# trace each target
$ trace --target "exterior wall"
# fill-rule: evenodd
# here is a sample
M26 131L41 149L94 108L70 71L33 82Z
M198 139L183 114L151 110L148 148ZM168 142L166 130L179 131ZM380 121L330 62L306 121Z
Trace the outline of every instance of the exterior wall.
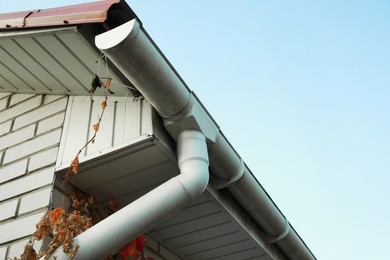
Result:
M0 259L12 258L21 254L25 245L35 230L35 225L47 209L50 202L55 164L57 157L66 107L68 100L67 96L53 95L14 94L0 93ZM41 244L36 242L34 247L39 248Z
M107 101L107 106L104 112L100 127L95 139L95 143L87 146L79 156L81 162L100 156L126 145L143 136L147 136L153 134L152 115L152 108L149 103L144 100L136 100L132 97L118 97L110 96ZM105 97L95 96L93 101L87 96L71 96L68 104L64 127L57 164L57 170L63 169L68 167L81 147L93 136L94 132L92 126L97 123L99 116L102 112L101 104Z
M89 97L70 97L54 95L40 95L0 93L0 260L20 256L35 230L35 225L51 204L60 204L62 198L59 189L52 187L60 185L59 180L53 185L56 162L59 168L68 167L70 161L78 150L93 133L90 129L100 111L101 98L96 97L94 102L90 101ZM141 101L135 101L130 98L110 98L102 122L102 127L98 134L96 142L93 147L86 150L82 157L90 158L100 156L102 150L110 150L127 143L142 135L152 134L151 108L149 104ZM145 251L145 256L152 257L156 260L180 260L170 250L148 236ZM43 243L36 241L33 247L38 251Z

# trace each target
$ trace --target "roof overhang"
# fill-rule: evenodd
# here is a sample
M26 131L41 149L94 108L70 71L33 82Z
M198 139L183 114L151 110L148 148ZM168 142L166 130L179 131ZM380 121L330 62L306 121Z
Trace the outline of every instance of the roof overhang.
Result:
M135 15L124 1L104 1L94 3L79 5L75 7L56 8L45 11L9 14L0 16L0 23L2 30L0 34L0 51L2 56L7 58L0 60L0 92L82 95L88 95L90 83L93 75L97 71L96 62L100 60L104 69L114 78L112 88L116 95L127 97L130 93L128 86L134 89L129 76L119 70L117 66L100 59L100 52L93 43L95 35L134 19ZM285 236L279 238L278 242L273 241L267 244L263 242L268 240L263 232L265 227L256 220L262 217L257 208L252 208L251 201L245 202L248 193L259 193L266 202L263 208L271 208L272 213L268 216L278 215L284 221L284 217L238 156L225 137L221 133L222 145L213 148L215 152L211 161L223 161L221 156L227 149L230 157L235 158L231 161L225 159L226 165L218 165L214 163L211 167L212 173L222 172L226 170L230 171L229 166L238 161L240 174L246 174L245 184L228 189L209 187L206 194L187 208L195 207L202 215L202 207L206 204L210 203L226 213L226 221L231 221L231 217L239 221L233 222L240 227L240 232L244 232L250 236L255 243L267 251L267 255L263 255L266 260L269 255L283 257L281 251L289 258L296 259L294 249L299 250L304 255L310 255L309 259L316 259L293 230L293 247L280 242ZM184 241L172 239L159 233L166 226L178 225L182 221L180 214L172 217L170 225L161 224L151 232L159 241L173 248L185 249L185 245L178 245ZM162 55L161 61L167 63L164 68L173 70L169 74L178 77L177 82L184 84L180 77L146 34L143 28L141 28L157 56ZM210 121L213 121L199 102L196 113L199 113ZM106 2L93 11L93 4ZM131 157L132 149L129 150L122 155ZM174 132L174 126L165 123L165 127L170 128ZM187 225L195 225L190 220ZM105 156L118 156L112 153ZM270 226L274 225L276 221L271 221ZM198 103L196 98L190 102ZM239 180L233 178L227 182ZM241 187L248 187L245 192ZM216 174L215 179L222 177ZM250 247L242 250L253 250ZM187 255L184 251L179 255ZM179 216L176 223L175 216ZM176 240L179 244L173 244Z
M95 35L103 32L126 22L136 17L134 13L125 2L118 0L108 0L65 7L42 10L4 14L0 14L0 54L2 58L0 62L0 91L6 91L14 93L33 93L50 94L88 95L91 88L91 82L95 74L105 77L112 77L111 87L114 94L120 96L133 95L137 97L138 93L132 84L106 59L102 58L102 54L93 43ZM105 91L98 89L97 96Z

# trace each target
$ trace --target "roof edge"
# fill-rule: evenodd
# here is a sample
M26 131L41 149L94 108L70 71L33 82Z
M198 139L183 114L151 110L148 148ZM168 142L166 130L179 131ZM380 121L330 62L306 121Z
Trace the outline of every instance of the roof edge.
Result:
M0 14L0 30L8 30L24 28L44 27L51 26L55 26L90 23L102 23L106 21L108 17L108 11L112 6L124 2L120 0L104 0L106 1L101 1L86 3L55 8L33 10L29 11L14 12L12 13Z

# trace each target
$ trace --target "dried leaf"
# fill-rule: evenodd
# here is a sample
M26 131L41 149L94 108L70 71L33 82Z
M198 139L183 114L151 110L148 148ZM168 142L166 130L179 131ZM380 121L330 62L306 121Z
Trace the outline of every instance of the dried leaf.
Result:
M37 260L38 258L36 253L33 247L31 246L33 245L28 244L25 248L20 260Z
M71 165L72 170L74 174L77 174L78 172L79 163L79 159L77 155L72 162Z
M102 109L104 110L107 106L107 102L105 101L104 100L101 104Z
M96 132L98 132L100 127L100 125L101 124L97 123L93 125L93 130Z
M120 208L119 204L115 197L111 196L110 195L109 201L109 205L112 212L115 212L119 210Z
M47 236L50 234L51 230L50 224L48 218L48 214L45 214L41 219L39 223L37 224L36 225L36 230L34 234L34 235L37 240L41 240L42 238Z
M77 252L79 248L79 246L77 246L71 251L70 255L70 259L74 260L72 259L74 259Z
M107 79L105 83L104 82L104 86L107 90L109 88L111 83L111 79Z
M64 212L62 208L61 207L57 207L59 208L56 208L49 213L49 218L52 225L53 226L57 224L60 219L61 216Z

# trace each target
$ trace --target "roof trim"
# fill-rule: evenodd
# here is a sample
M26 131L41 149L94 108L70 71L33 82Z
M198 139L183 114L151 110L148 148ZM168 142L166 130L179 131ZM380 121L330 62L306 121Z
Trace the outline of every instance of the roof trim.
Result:
M108 11L113 5L121 2L121 0L107 0L101 1L67 6L63 7L46 9L40 10L42 9L27 11L17 12L4 14L0 14L0 30L5 30L23 28L39 27L56 26L72 24L97 23L102 23L108 18Z

